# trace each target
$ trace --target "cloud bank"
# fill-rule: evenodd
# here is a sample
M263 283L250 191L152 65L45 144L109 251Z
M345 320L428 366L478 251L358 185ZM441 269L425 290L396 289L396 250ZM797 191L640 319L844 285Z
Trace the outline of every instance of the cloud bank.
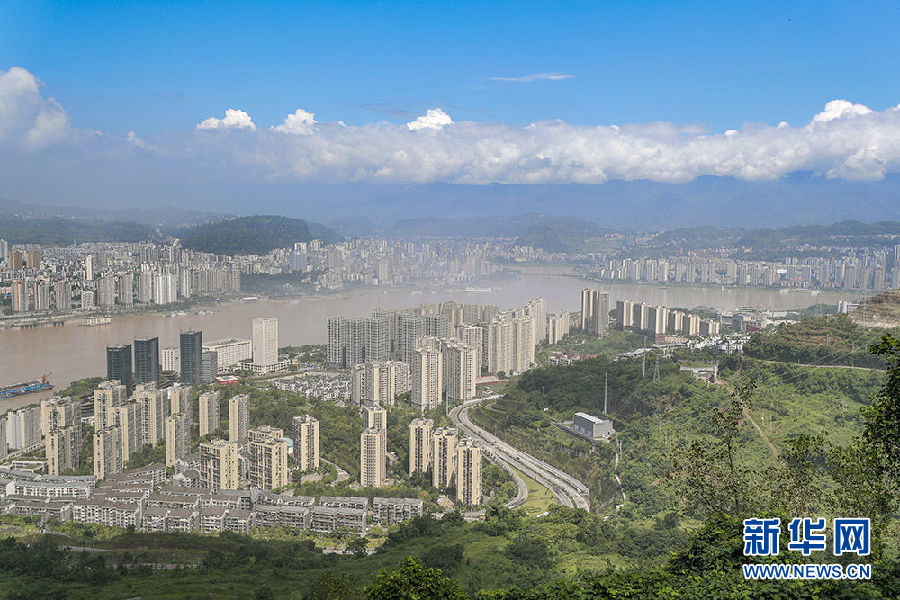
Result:
M841 99L831 101L805 124L750 124L718 134L697 126L661 122L640 124L584 126L557 121L538 122L525 126L486 122L458 122L438 107L407 123L376 122L357 126L316 121L312 112L297 108L280 123L258 127L245 110L226 109L224 118L210 117L199 121L194 130L160 135L113 136L73 128L62 105L42 94L40 81L25 69L16 67L0 72L0 164L0 176L16 177L18 167L53 175L59 165L88 177L102 168L133 175L183 173L194 181L232 181L292 183L522 183L602 183L612 180L650 180L660 182L688 182L706 174L753 181L776 180L796 171L809 171L830 179L875 180L900 171L900 106L878 111Z

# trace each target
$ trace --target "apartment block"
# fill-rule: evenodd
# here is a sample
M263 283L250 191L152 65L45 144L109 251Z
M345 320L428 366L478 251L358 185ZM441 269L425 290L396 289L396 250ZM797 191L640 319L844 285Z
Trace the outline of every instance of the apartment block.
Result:
M306 472L318 469L320 464L319 445L319 424L318 420L308 415L302 415L293 417L294 436L293 457L301 472Z
M410 475L417 471L426 472L431 468L432 458L432 440L434 421L431 419L420 417L411 421L409 427L409 471Z
M362 433L360 439L361 450L360 455L360 484L364 487L383 487L386 471L386 458L385 454L386 444L386 429L367 428Z
M452 487L455 483L457 460L456 456L459 437L457 428L443 427L435 429L433 434L432 457L433 464L432 477L432 485L437 488L443 488Z
M218 391L209 391L201 394L199 398L199 436L203 437L216 431L220 425L220 396Z
M476 506L482 504L482 471L481 467L482 455L481 447L471 438L467 438L460 441L457 447L456 464L456 497L457 503L469 506Z
M166 466L171 467L175 465L176 461L183 458L189 453L190 443L190 429L186 415L179 413L167 417L165 421Z
M243 394L229 398L229 441L241 443L245 443L248 438L249 416L249 395Z
M237 489L239 485L238 454L239 445L235 442L220 440L214 440L210 442L200 444L200 472L205 487L210 489L214 492Z

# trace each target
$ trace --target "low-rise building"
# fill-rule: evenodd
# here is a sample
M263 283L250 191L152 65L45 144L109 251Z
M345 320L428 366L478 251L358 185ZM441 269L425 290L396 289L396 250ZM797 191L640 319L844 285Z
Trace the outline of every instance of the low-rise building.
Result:
M421 499L411 498L379 498L377 497L373 499L372 516L374 522L386 525L396 524L417 517L423 516L424 504Z
M366 511L361 509L326 506L316 506L311 511L310 529L317 533L330 533L341 530L355 531L361 535L365 535L366 529Z

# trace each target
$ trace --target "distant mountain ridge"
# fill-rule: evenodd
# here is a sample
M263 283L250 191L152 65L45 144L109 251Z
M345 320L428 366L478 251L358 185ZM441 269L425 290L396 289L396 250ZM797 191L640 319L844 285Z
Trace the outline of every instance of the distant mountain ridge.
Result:
M228 255L245 254L263 255L275 249L289 247L298 242L308 242L316 238L326 243L343 240L341 235L321 224L298 219L273 215L257 215L253 216L233 218L181 229L176 232L182 243L183 247L203 252Z

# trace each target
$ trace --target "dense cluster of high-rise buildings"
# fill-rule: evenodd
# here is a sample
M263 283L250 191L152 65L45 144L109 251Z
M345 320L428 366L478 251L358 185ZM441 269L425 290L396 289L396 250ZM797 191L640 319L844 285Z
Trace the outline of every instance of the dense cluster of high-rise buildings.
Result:
M647 334L655 343L664 342L667 334L683 337L705 336L710 337L719 335L720 323L714 319L702 318L695 314L660 306L656 306L645 303L638 303L620 299L616 304L616 327L620 330L630 329L636 332Z
M639 282L778 287L789 288L816 288L850 290L877 291L900 288L900 244L889 249L807 248L796 256L788 256L782 261L744 260L724 257L715 252L675 255L664 258L600 258L578 267L581 272L602 281L619 282ZM837 258L831 257L838 250L842 255ZM818 249L820 256L814 255Z
M414 309L388 311L379 309L370 317L357 318L335 317L329 319L327 359L331 365L352 370L352 400L359 405L390 405L399 394L410 392L412 402L424 412L440 406L443 400L462 401L474 398L476 379L483 373L515 374L525 371L534 364L535 347L548 338L548 321L546 300L540 298L527 302L523 307L502 311L494 305L458 304L451 301L437 305L423 304ZM561 333L563 317L554 322L554 335ZM569 325L565 319L566 334Z
M31 249L12 249L4 261L0 256L0 285L7 285L11 292L13 313L66 313L77 310L130 310L144 306L163 305L194 298L222 296L241 292L241 262L232 258L186 250L176 241L170 245L144 244L85 244L67 247L47 247Z
M458 429L450 427L434 428L434 420L420 416L409 424L409 475L419 472L431 472L432 485L437 488L456 488L456 501L463 505L477 505L482 503L482 486L481 473L482 451L480 445L470 438L461 438Z

